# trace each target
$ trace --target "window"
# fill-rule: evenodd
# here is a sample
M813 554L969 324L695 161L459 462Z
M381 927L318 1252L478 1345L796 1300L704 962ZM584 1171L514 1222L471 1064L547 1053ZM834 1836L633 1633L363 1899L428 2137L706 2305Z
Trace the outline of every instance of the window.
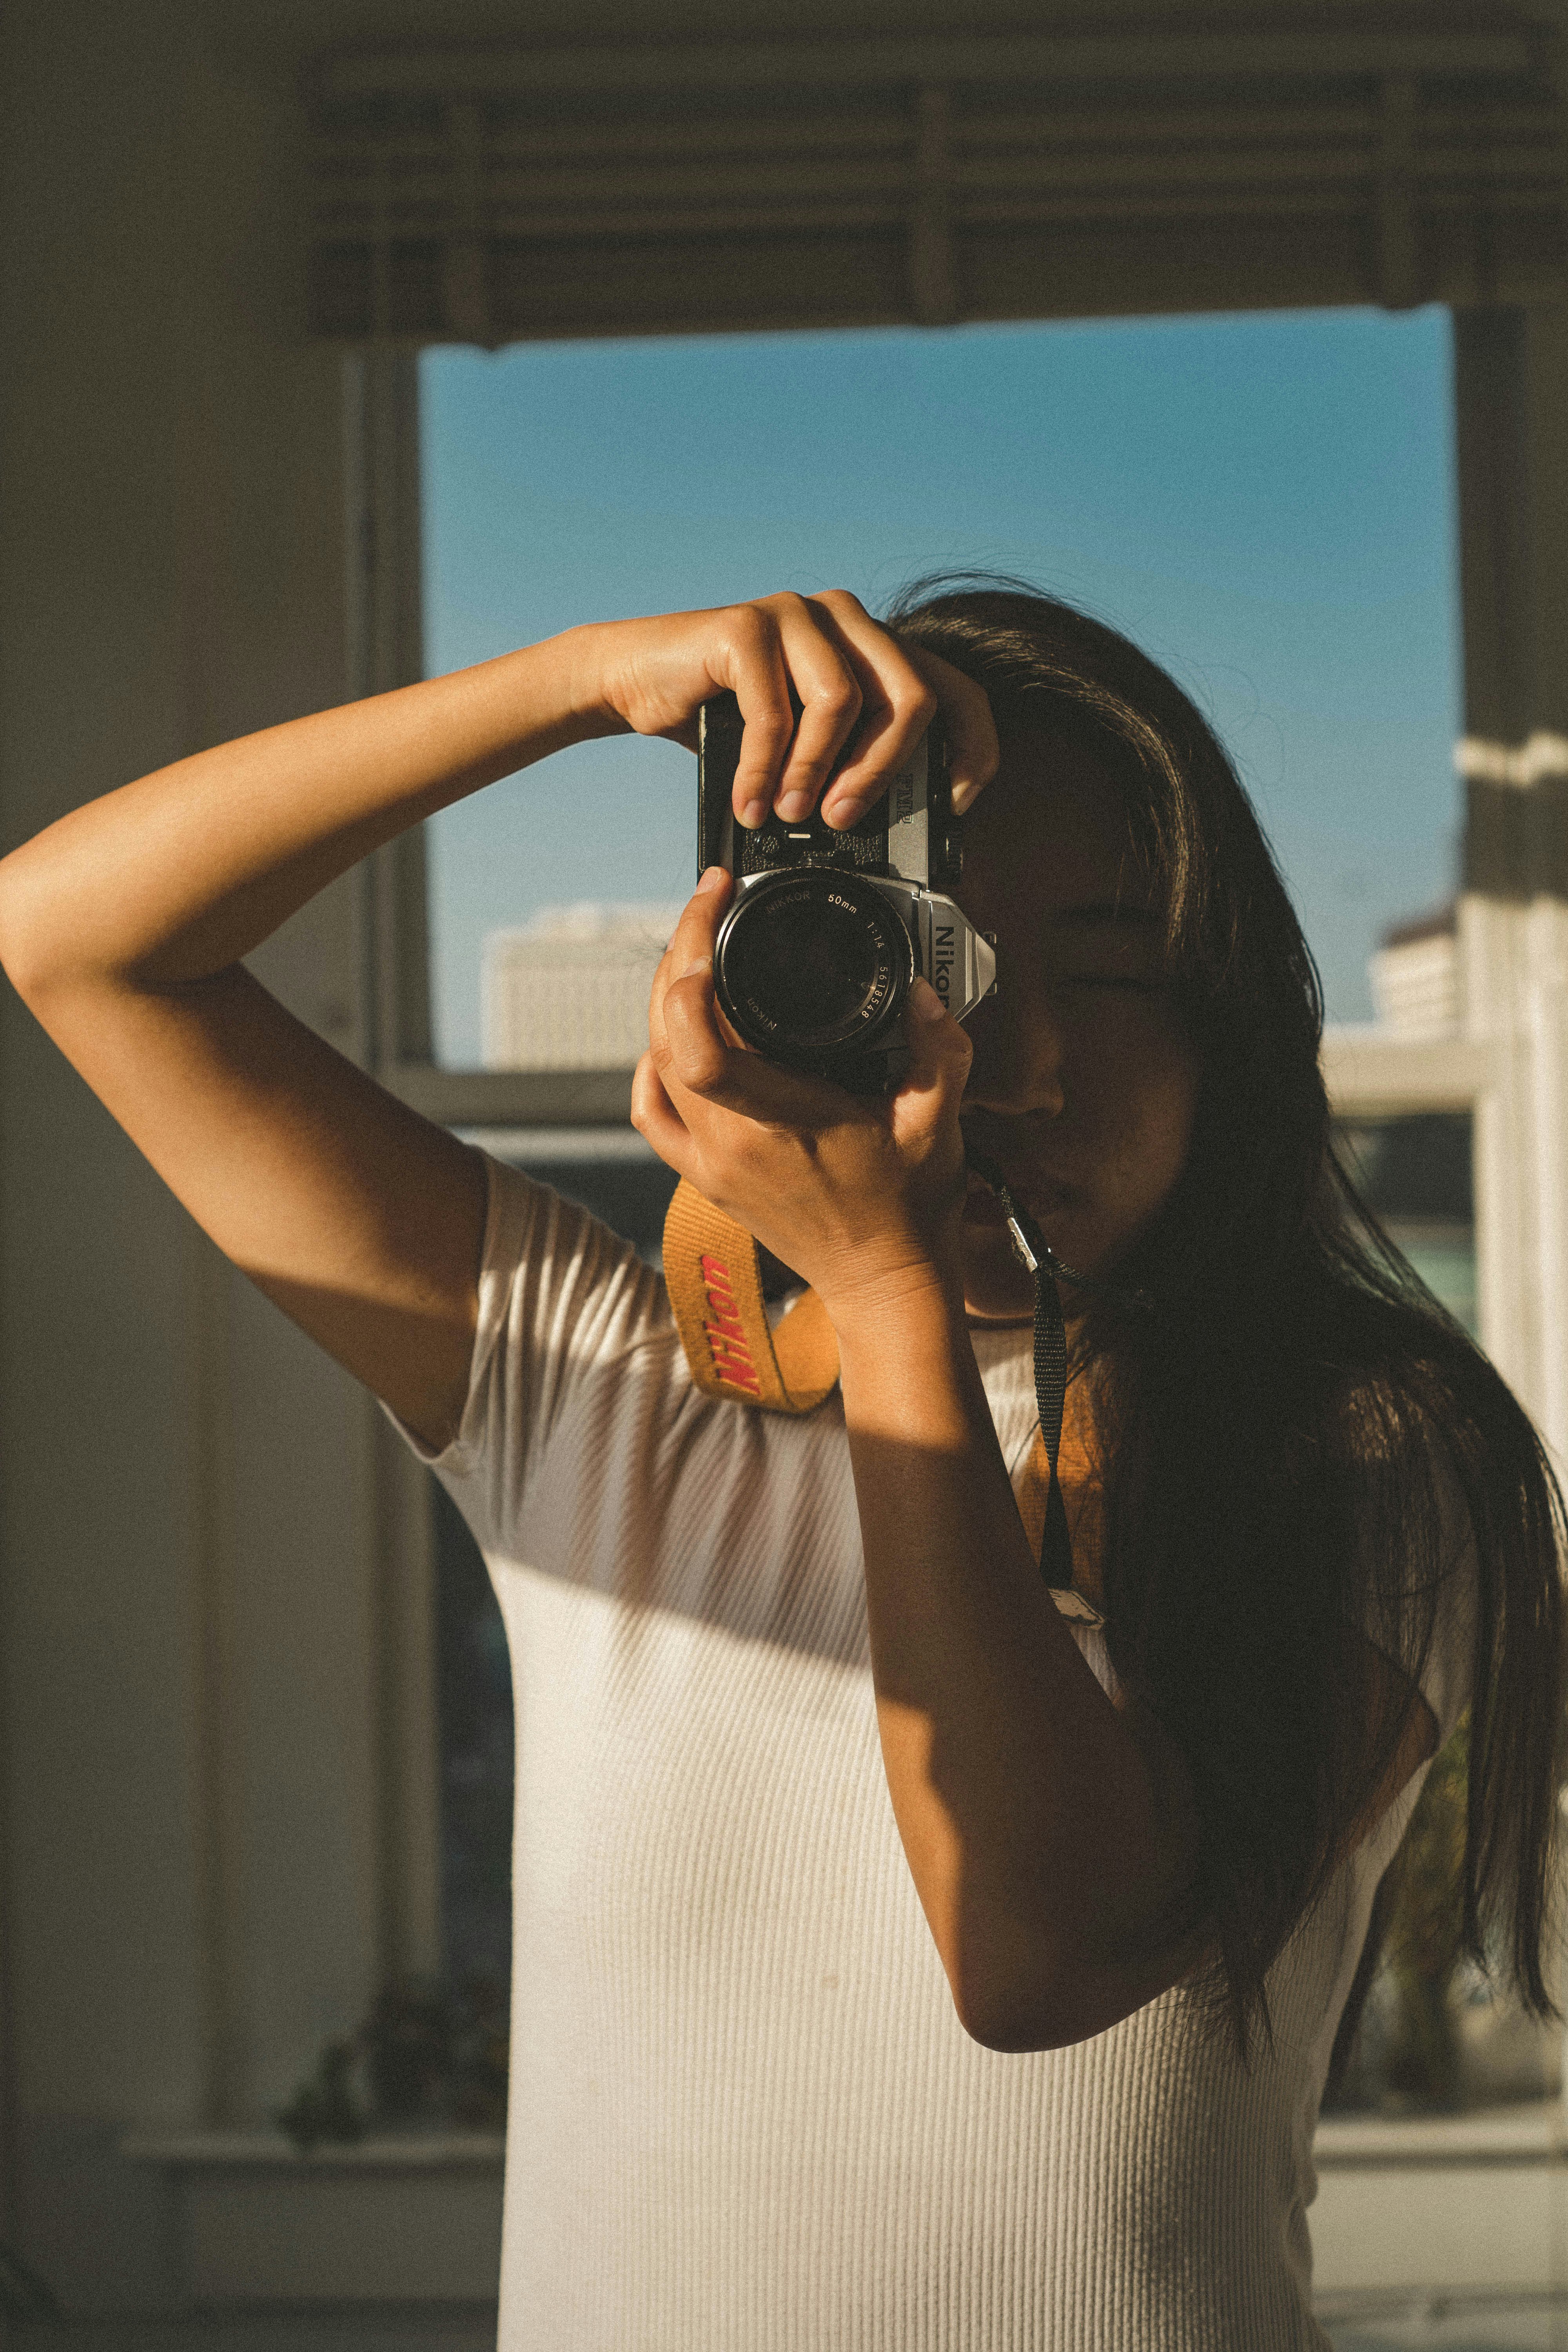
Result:
M1451 758L1457 722L1449 319L1435 309L1396 318L1354 311L1258 317L526 345L497 355L435 350L421 361L426 665L443 672L590 619L726 601L776 587L849 586L872 607L912 575L964 566L1018 572L1089 604L1167 663L1218 722L1270 829L1323 971L1331 1020L1371 1017L1368 964L1385 933L1451 898L1458 803ZM427 826L436 1057L451 1069L480 1062L486 936L566 924L568 909L661 908L689 894L694 851L691 761L675 747L620 739L588 744L443 813Z
M776 586L850 585L872 607L910 575L968 567L1015 572L1089 604L1162 657L1217 720L1273 836L1321 968L1331 1020L1356 1023L1390 1003L1405 1024L1431 1014L1384 940L1415 931L1454 891L1456 685L1449 320L1435 310L1397 318L1354 312L1121 323L527 345L495 355L437 349L420 362L426 667L443 672L590 619L724 601ZM693 875L693 764L677 747L613 738L582 746L445 812L427 826L435 1055L449 1070L626 1069L637 1051L650 966ZM1349 1137L1373 1204L1446 1304L1473 1322L1475 1286L1467 1119L1451 1116L1361 1123ZM479 1925L479 1889L501 1905L510 1751L493 1713L480 1736L468 1702L451 1696L447 1740L449 1939L499 1950L504 1924ZM652 1259L672 1179L624 1127L530 1129L517 1119L484 1131L489 1147L595 1209ZM443 1522L442 1567L489 1708L498 1633L460 1528Z
M1405 1843L1406 1889L1398 1905L1342 2082L1329 2105L1333 2113L1399 2116L1479 2110L1554 2097L1562 2080L1562 2033L1536 2025L1497 1992L1458 1952L1458 1911L1441 1891L1464 1843L1464 1746L1461 1735L1435 1764ZM1464 1113L1438 1112L1341 1123L1340 1141L1369 1208L1436 1297L1473 1334L1478 1330L1472 1118Z

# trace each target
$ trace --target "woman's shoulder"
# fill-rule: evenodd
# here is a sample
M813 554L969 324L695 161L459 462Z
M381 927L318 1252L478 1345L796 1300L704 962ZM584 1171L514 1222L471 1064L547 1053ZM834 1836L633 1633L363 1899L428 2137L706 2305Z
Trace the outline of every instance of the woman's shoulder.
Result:
M479 1305L467 1399L458 1436L437 1463L456 1475L522 1446L531 1459L571 1401L597 1381L623 1375L629 1360L669 1355L676 1339L664 1283L634 1245L579 1202L522 1170L486 1154L488 1205L478 1285Z

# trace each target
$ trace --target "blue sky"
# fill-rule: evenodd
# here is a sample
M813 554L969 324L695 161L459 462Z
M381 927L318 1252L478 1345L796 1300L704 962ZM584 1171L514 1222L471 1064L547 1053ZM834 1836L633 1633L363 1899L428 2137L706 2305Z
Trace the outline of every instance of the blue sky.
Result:
M1173 671L1220 727L1272 838L1324 972L1331 1018L1368 1018L1365 961L1384 927L1446 898L1452 886L1459 803L1450 756L1458 718L1448 317L1435 309L1394 318L1372 311L521 346L496 355L438 350L422 360L427 670L440 673L591 619L711 604L784 587L849 586L874 608L909 576L944 565L1022 572L1118 625ZM458 1066L479 1059L479 956L483 933L561 899L680 899L691 887L694 763L671 745L619 740L580 747L446 812L430 825L433 969L438 1056Z

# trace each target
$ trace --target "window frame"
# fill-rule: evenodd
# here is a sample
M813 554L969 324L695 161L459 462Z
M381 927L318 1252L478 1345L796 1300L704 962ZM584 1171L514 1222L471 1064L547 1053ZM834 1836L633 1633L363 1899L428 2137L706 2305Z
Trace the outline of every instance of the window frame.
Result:
M443 1068L434 1059L430 1006L429 936L425 828L420 824L366 858L359 871L358 919L363 982L360 1059L387 1089L421 1114L448 1128L614 1129L626 1126L630 1108L631 1071L528 1072ZM418 357L415 351L373 345L343 361L350 694L357 698L416 682L424 676Z
M378 1079L412 1108L451 1129L516 1134L549 1130L557 1147L567 1130L583 1158L593 1157L595 1139L622 1145L629 1117L632 1071L542 1072L442 1068L433 1055L425 834L421 824L364 862L361 899L366 1002L372 1010L364 1059ZM1479 1036L1406 1037L1367 1024L1329 1026L1323 1038L1322 1065L1331 1113L1336 1118L1373 1120L1426 1112L1462 1112L1471 1117L1476 1181L1476 1274L1480 1341L1531 1408L1536 1404L1514 1337L1526 1306L1518 1297L1518 1254L1508 1243L1517 1213L1508 1153L1515 1122L1504 1052ZM350 453L351 638L354 692L378 692L423 676L418 356L415 351L372 347L344 362ZM1460 953L1468 929L1461 898Z

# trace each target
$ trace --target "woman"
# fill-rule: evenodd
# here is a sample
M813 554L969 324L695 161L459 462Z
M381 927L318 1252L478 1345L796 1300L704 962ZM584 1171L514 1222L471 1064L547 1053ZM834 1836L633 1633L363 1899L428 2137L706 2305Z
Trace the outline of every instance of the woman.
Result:
M996 583L912 596L884 628L842 593L600 627L188 760L71 815L0 866L0 956L40 1019L223 1249L386 1403L458 1500L485 1549L512 1643L519 1748L513 2067L500 2340L510 2347L1094 2347L1321 2345L1310 2305L1310 2132L1373 1902L1436 1746L1473 1710L1467 1930L1539 2011L1561 1663L1553 1488L1528 1424L1500 1382L1360 1213L1330 1156L1312 966L1252 814L1215 737L1174 685L1121 638L1056 602ZM870 1104L739 1050L716 1013L710 962L729 883L705 874L659 969L633 1119L664 1158L816 1292L837 1340L838 1390L798 1422L701 1396L688 1375L662 1284L595 1222L414 1117L280 1011L238 961L314 890L405 825L574 740L629 728L691 742L699 704L727 688L746 717L736 815L852 822L942 709L967 831L963 904L995 939L1000 989L963 1032L918 983L900 1092ZM1088 1287L1067 1292L1073 1372L1062 1465L1076 1582L1105 1622L1069 1622L1046 1588L1020 1511L1036 1427L1028 1285L965 1149L999 1173Z

